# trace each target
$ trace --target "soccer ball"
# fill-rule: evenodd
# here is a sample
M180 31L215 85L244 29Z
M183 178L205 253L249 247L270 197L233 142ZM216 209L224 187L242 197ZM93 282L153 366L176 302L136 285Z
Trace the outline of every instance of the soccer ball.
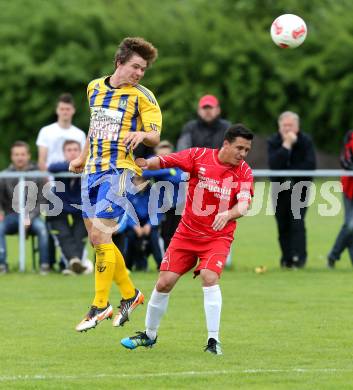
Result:
M307 32L307 28L305 23L303 19L293 14L283 14L274 20L271 26L271 37L274 43L278 46L282 48L295 48L299 46L303 43L306 38Z

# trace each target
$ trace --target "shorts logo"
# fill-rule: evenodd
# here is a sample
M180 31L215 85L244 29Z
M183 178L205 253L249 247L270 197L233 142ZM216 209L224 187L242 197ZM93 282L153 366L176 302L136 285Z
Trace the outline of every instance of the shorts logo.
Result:
M223 266L223 262L221 261L217 261L216 264L217 267L222 268Z

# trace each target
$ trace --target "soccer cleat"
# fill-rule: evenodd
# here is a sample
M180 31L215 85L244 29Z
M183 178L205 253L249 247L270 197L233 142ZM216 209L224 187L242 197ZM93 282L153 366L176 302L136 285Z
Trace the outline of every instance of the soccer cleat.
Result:
M113 314L113 307L108 303L106 307L100 309L95 306L91 306L91 307L85 318L77 325L75 329L79 332L86 331L90 329L94 328L101 322L106 319L111 319Z
M121 339L121 345L130 350L135 349L142 346L152 348L153 345L156 344L157 338L153 340L148 337L146 333L147 332L139 332L141 331L135 333L138 335Z
M209 338L208 341L208 343L204 350L206 352L208 352L217 355L222 355L221 344L217 340L213 338Z
M135 289L136 292L134 297L133 297L129 299L122 299L120 302L119 311L117 315L115 317L113 321L113 326L117 327L122 326L123 326L126 321L128 321L131 314L138 305L144 303L144 295L139 290Z

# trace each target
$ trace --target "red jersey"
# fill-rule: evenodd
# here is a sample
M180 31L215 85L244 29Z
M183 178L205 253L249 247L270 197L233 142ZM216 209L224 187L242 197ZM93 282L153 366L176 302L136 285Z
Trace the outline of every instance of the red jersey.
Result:
M240 199L249 201L253 195L253 177L251 169L244 160L237 166L221 163L218 158L218 149L196 148L192 148L164 156L159 156L161 168L167 168L178 167L184 171L190 173L190 177L185 208L181 221L176 232L185 235L197 238L214 238L223 237L233 241L234 232L236 227L236 221L229 221L223 229L218 231L213 230L212 225L217 214L223 211L230 210Z

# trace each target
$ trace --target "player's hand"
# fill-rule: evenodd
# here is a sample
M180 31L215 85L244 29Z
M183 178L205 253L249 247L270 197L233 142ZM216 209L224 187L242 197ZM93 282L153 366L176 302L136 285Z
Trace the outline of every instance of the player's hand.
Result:
M81 157L79 157L71 161L69 167L69 171L75 173L82 173L84 169L85 165L85 161L82 160Z
M140 168L144 170L148 169L148 163L146 159L142 158L137 158L135 161L136 165L140 167Z
M228 222L230 218L228 211L223 211L225 212L218 213L215 217L214 221L212 225L213 230L217 231L221 230L225 227Z
M127 148L131 148L133 150L141 143L143 142L147 135L148 134L146 132L138 131L135 132L129 132L123 140L123 142Z

